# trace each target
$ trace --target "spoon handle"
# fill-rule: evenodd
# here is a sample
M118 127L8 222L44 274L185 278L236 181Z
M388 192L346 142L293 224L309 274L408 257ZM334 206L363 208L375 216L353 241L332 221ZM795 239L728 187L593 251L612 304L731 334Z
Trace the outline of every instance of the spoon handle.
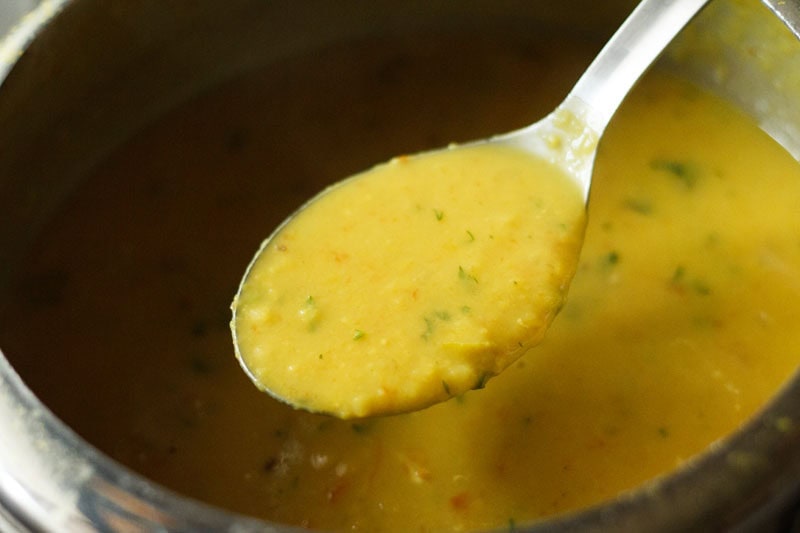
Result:
M565 105L572 109L583 109L586 124L598 135L602 133L624 98L646 69L689 21L707 4L709 0L642 0L625 22L608 42L579 80L565 100Z

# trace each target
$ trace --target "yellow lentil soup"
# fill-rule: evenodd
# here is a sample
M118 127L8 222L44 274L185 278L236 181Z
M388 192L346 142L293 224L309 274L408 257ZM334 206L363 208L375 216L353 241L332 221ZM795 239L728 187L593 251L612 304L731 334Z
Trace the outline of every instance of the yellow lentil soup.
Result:
M347 418L392 414L420 409L484 386L490 377L502 371L540 341L560 308L576 268L585 226L585 205L577 183L553 165L516 147L482 144L395 158L329 189L298 212L258 252L233 303L232 331L238 356L259 386L296 407Z
M688 84L653 74L643 81L611 125L598 157L583 254L566 305L541 343L486 386L420 412L363 421L345 421L294 410L257 391L238 368L230 341L228 305L246 263L265 233L325 184L393 155L507 131L536 120L555 106L594 51L593 47L516 39L510 32L492 41L445 35L354 44L276 64L197 99L141 133L100 166L44 231L0 320L0 344L24 379L52 409L81 435L120 462L181 493L227 508L278 522L335 530L434 531L513 526L603 501L678 466L736 428L763 405L799 364L800 248L796 228L800 173L797 164L745 117Z

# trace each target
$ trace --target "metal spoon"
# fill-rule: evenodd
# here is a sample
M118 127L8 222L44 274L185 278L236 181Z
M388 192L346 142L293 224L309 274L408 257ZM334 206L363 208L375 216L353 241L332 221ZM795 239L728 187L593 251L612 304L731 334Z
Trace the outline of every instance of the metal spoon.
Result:
M599 139L620 104L639 78L685 25L698 13L709 0L643 0L598 55L560 106L542 120L526 128L467 145L494 143L514 146L554 165L578 184L584 201L588 202L593 166ZM303 405L298 398L280 397L264 385L242 356L237 333L237 313L239 301L253 266L274 237L293 221L291 216L264 243L246 271L232 306L233 313L232 330L237 357L246 373L257 386L291 405ZM346 181L335 187L350 186ZM305 206L317 201L319 195ZM413 408L425 407L422 403ZM459 150L458 146L448 150Z
M558 166L580 185L587 203L591 184L593 167L598 141L619 106L640 77L688 22L707 4L709 0L643 0L615 33L581 77L563 102L550 114L535 124L513 132L497 136L485 142L507 143L522 148Z

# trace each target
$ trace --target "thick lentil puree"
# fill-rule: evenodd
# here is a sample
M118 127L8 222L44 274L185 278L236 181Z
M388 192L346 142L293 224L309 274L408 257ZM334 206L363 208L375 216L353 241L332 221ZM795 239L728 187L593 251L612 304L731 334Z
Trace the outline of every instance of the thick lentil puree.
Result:
M275 225L324 184L394 155L484 136L531 123L556 106L595 49L514 40L508 31L496 40L448 37L363 43L275 66L187 105L127 144L72 199L42 237L0 322L0 345L35 392L85 438L130 467L178 491L224 507L278 521L330 529L430 531L513 525L602 501L673 468L732 431L762 406L797 366L800 343L800 238L797 227L800 173L795 162L746 118L689 85L651 75L640 85L610 127L599 154L582 257L566 305L542 342L485 387L424 411L358 423L295 411L252 388L233 357L228 326L230 297L265 228Z
M344 418L372 416L415 410L480 387L540 341L561 306L576 267L585 226L585 207L577 184L554 166L519 149L489 144L443 150L391 160L330 189L302 210L268 242L249 269L235 302L232 326L238 354L259 386L295 406Z

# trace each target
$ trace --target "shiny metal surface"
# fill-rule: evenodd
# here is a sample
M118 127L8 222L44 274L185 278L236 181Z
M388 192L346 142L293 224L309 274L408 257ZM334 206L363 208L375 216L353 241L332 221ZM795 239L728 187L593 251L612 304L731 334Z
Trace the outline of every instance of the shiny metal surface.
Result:
M19 20L23 15L35 7L36 3L34 0L5 0L0 6L0 35L5 35Z
M204 87L292 51L331 42L341 35L392 27L467 23L477 17L499 17L507 10L524 24L526 12L536 11L545 24L571 24L585 31L616 27L629 9L627 5L553 1L466 1L458 3L411 1L400 4L385 1L336 3L248 0L210 1L45 0L0 50L0 181L0 297L8 270L59 200L79 181L85 169L142 124ZM4 357L0 356L0 531L292 531L218 510L169 492L113 462L77 436L36 399ZM796 378L759 417L680 471L600 507L530 527L530 531L703 531L729 529L744 531L798 530L796 499L800 493L800 375ZM714 0L670 49L664 64L735 101L798 157L800 135L800 42L786 27L798 28L799 3L792 0L768 0L765 7L755 0ZM93 113L81 112L91 96ZM108 23L125 19L122 29Z
M800 3L789 0L764 0L764 2L775 14L781 20L796 34L800 34Z
M497 137L491 141L515 145L558 166L580 186L584 201L588 202L596 151L600 138L620 105L638 80L692 18L707 4L707 0L647 1L643 0L615 33L581 77L557 110L535 124L521 130ZM577 130L570 120L565 126L565 113L578 119L581 126ZM554 147L551 139L561 139Z

